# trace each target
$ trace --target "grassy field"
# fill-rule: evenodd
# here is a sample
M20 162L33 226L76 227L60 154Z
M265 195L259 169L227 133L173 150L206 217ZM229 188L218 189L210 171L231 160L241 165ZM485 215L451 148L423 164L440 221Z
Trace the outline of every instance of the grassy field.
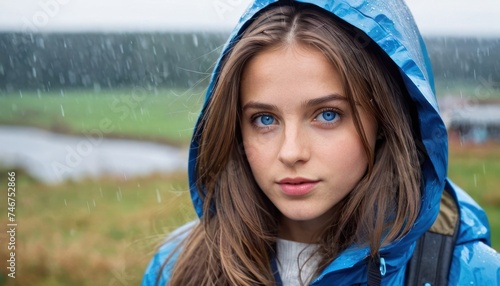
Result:
M125 137L165 142L176 145L185 145L192 134L193 127L204 97L204 92L200 90L177 90L169 89L149 90L145 88L138 87L127 89L105 90L97 92L90 90L70 90L41 93L34 91L25 91L13 94L0 94L0 124L33 126L64 133L79 134L100 128L103 123L111 125L113 130L104 135L111 137Z
M184 222L194 219L195 215L190 201L185 174L156 175L119 181L115 179L87 180L76 182L66 182L60 185L50 186L35 182L20 171L17 175L17 202L16 217L18 225L16 236L16 279L7 278L6 259L8 252L3 242L0 250L1 264L0 273L0 285L93 285L112 285L116 286L131 285L139 285L145 268L155 249L169 231ZM6 215L2 215L0 221L1 225L0 241L6 241L7 237L5 227L7 223ZM4 180L1 185L7 185Z
M472 146L463 146L459 144L452 144L450 147L449 171L448 173L451 180L462 188L481 205L487 213L491 228L491 234L493 247L500 252L500 194L499 190L500 182L500 145Z
M490 78L479 77L475 80L461 81L454 80L441 78L436 80L435 85L436 89L436 93L438 97L445 97L449 96L456 97L466 98L473 101L494 100L500 99L500 89L496 86L499 85Z
M139 285L144 270L155 249L166 233L183 223L195 217L189 198L186 174L180 173L123 179L107 178L93 180L69 181L56 185L46 185L32 179L20 169L17 173L17 267L17 280L6 278L7 271L4 257L8 255L6 247L0 247L0 285L114 285ZM33 92L25 92L21 94L0 94L0 124L15 124L35 126L61 132L78 134L97 128L103 120L110 120L116 128L107 135L156 140L186 146L204 94L200 91L184 91L168 90L148 91L137 89L96 92L90 91L70 91L40 94ZM500 146L496 145L478 147L451 144L449 176L483 206L488 214L492 230L493 248L500 250L500 166ZM0 218L0 241L5 241L7 218L3 214ZM1 169L0 185L6 185L6 170ZM4 191L2 201L7 201Z

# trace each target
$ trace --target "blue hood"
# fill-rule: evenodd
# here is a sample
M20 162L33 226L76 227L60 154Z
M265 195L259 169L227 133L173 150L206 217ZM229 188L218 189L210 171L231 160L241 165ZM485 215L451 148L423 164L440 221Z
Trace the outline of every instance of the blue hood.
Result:
M315 1L297 1L315 5L335 15L361 30L382 48L398 67L402 76L407 89L418 111L418 117L421 137L430 159L425 162L422 167L423 179L423 192L421 206L421 211L413 229L402 239L382 248L380 253L386 260L388 273L405 265L412 253L414 241L432 225L439 211L439 201L444 188L447 170L447 139L446 128L439 114L434 87L433 77L430 63L424 43L412 16L403 0L385 0L381 1L355 0L348 1L338 0L317 0ZM267 0L256 0L244 13L225 46L222 56L227 52L257 12L277 1ZM196 175L195 168L198 151L199 142L197 137L193 137L189 155L189 177L190 189L194 206L199 216L202 216L202 202L196 188ZM325 272L338 270L353 266L363 260L369 253L367 249L352 251L347 251L326 268ZM221 57L216 66L207 93L203 113L212 93L216 76L220 70ZM199 121L195 128L195 134L199 128Z

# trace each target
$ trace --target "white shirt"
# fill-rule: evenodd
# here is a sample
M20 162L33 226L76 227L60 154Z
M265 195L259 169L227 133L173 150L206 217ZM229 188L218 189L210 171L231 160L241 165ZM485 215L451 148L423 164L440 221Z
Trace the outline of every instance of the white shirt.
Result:
M312 257L311 256L315 251L317 247L315 244L311 244L303 243L281 239L277 239L277 251L278 269L283 285L284 286L296 286L305 285L311 282L313 273L316 271L320 258L317 254ZM300 276L302 279L303 284L300 283Z

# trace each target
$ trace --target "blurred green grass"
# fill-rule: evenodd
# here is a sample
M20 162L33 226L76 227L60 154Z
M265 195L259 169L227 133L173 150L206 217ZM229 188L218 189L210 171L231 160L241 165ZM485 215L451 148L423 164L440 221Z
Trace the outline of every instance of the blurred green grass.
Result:
M9 125L23 125L37 127L63 133L80 134L94 130L99 130L109 137L123 137L162 142L174 145L186 145L190 138L204 97L204 91L200 89L181 90L171 89L148 89L141 87L135 88L94 91L90 90L71 90L44 92L30 91L19 91L18 93L0 94L0 124ZM103 125L108 127L102 129Z
M478 145L462 145L455 143L450 144L448 177L455 183L467 192L487 213L491 229L492 245L498 251L500 251L500 192L498 191L500 184L500 145L496 144Z
M494 81L490 78L483 78L481 77L475 80L470 79L468 80L462 80L442 78L435 78L436 95L440 98L449 96L474 101L481 101L496 100L500 99L500 89Z
M184 173L165 175L156 174L126 180L115 178L105 178L96 180L69 181L56 185L44 185L33 180L21 170L17 170L17 184L16 189L17 197L16 219L18 224L16 236L16 258L17 262L16 279L7 278L7 267L0 267L0 285L139 285L144 271L156 248L172 229L195 218L187 186L187 179ZM6 215L0 219L2 231L0 235L1 242L7 239L6 230L2 229L7 225ZM8 257L7 247L1 247L0 257ZM3 258L0 265L5 266Z

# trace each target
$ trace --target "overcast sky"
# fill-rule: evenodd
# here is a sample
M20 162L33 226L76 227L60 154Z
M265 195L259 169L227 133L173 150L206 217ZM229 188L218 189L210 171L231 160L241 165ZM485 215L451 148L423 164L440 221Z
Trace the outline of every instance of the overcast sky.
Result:
M247 6L250 0L0 0L0 30L7 31L140 31L188 30L213 29L231 29ZM421 30L424 35L456 35L479 36L493 36L500 37L500 0L406 0Z

